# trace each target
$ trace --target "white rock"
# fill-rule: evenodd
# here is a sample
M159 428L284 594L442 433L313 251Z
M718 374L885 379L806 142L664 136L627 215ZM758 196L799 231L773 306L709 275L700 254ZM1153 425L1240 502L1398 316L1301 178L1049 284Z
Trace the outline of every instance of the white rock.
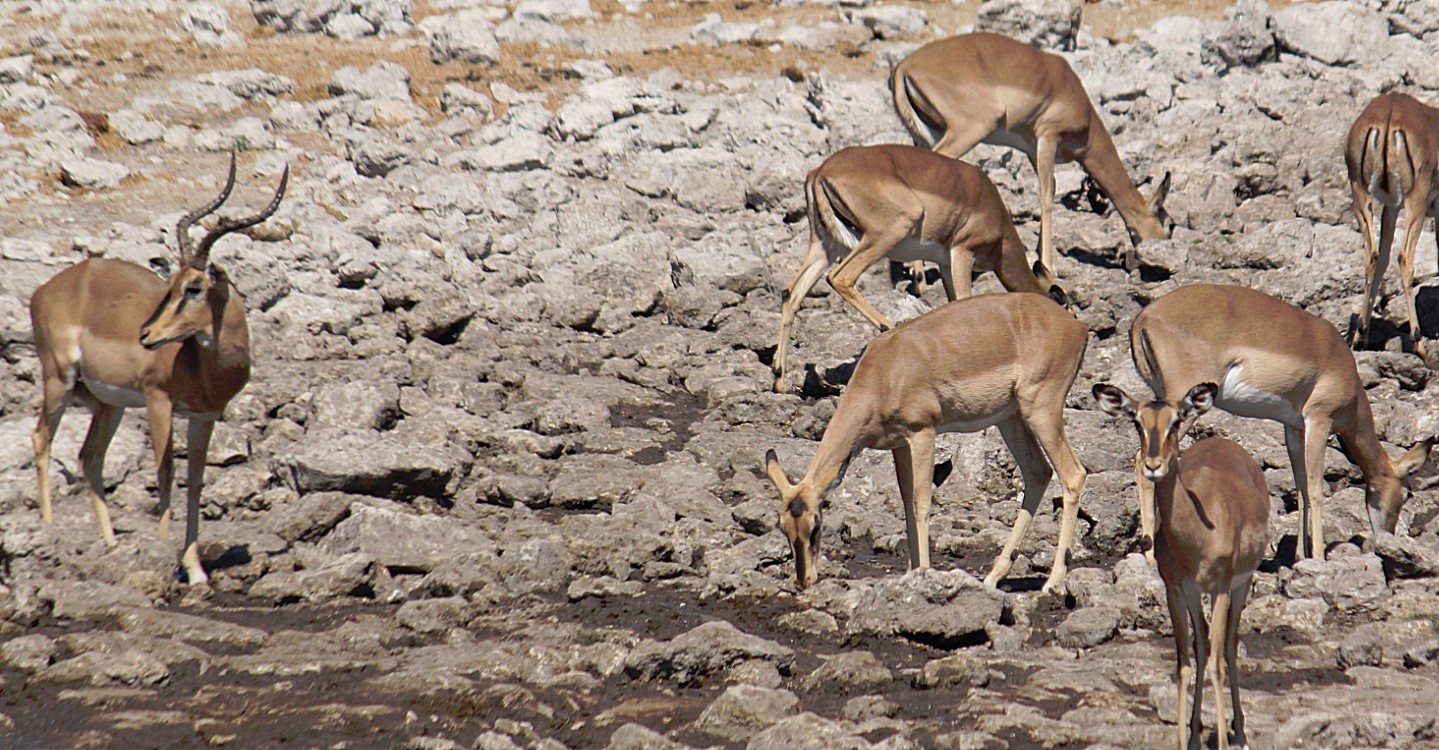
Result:
M242 43L242 37L231 29L229 13L222 7L211 3L192 3L187 5L180 19L180 27L192 35L196 42L204 46L234 46Z
M164 133L164 126L160 123L150 119L146 114L130 109L124 109L109 115L109 122L113 131L130 144L135 145L142 145L160 140Z
M533 19L552 22L576 18L587 18L593 15L589 0L521 0L515 5L514 16L521 19Z
M439 64L456 60L479 65L493 65L499 62L501 51L491 23L486 12L479 10L468 10L452 15L430 16L420 23L420 28L428 39L432 61Z
M872 30L877 37L884 39L911 36L921 33L929 24L928 15L923 9L894 5L886 5L858 10L852 16L853 20Z
M342 67L332 75L329 85L330 92L337 95L353 94L363 99L389 98L406 100L410 99L410 72L404 67L394 62L382 61L363 71L351 66Z
M63 183L70 186L98 189L115 187L131 174L129 168L121 164L85 157L67 158L61 162L61 178Z
M1346 65L1376 57L1384 52L1389 25L1384 17L1361 6L1340 0L1286 7L1273 15L1275 33L1281 47L1330 65Z
M33 56L27 54L0 59L0 84L8 84L28 82L33 74Z

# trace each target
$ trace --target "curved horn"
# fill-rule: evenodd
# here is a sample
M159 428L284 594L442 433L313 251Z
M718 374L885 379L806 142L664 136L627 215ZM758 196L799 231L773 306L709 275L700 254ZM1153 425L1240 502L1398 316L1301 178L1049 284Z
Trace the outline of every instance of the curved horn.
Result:
M181 263L183 265L199 267L203 266L203 262L198 266L192 261L193 251L189 236L189 230L194 222L213 212L228 198L234 185L236 173L236 154L232 148L229 172L226 182L218 196L209 203L195 210L181 218L177 224L176 231Z
M273 215L278 208L284 196L288 183L289 169L287 163L282 173L282 178L272 199L266 207L252 216L235 219L222 219L218 225L207 233L196 247L194 253L194 267L203 268L208 264L208 256L211 248L216 241L227 234L258 224Z

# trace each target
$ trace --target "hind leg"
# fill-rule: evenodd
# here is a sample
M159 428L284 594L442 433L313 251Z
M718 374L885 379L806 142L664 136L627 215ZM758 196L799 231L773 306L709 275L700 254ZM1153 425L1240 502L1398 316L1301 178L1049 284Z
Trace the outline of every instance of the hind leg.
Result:
M62 378L57 371L61 368L50 363L42 356L42 402L36 425L32 434L32 442L35 455L38 489L38 500L42 521L47 524L53 523L52 497L53 492L50 474L50 462L53 439L70 400L74 381L69 378Z
M112 522L104 501L105 493L103 470L106 452L123 416L123 408L102 403L98 403L81 450L81 465L102 537L107 543L115 544L115 537Z

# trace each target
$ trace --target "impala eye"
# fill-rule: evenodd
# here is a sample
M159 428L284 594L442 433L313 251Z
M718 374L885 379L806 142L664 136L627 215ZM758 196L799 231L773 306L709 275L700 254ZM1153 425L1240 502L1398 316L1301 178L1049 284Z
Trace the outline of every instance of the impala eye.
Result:
M184 295L191 298L200 296L202 289L198 287L190 286L184 288Z

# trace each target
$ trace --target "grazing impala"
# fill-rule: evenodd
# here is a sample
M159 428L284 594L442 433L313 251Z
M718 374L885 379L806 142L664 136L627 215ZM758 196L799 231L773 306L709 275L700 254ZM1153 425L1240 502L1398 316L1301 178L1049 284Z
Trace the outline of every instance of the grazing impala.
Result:
M1439 111L1405 94L1387 94L1376 97L1361 113L1349 131L1345 152L1355 211L1365 248L1365 292L1358 326L1350 332L1355 347L1366 345L1371 313L1388 268L1400 206L1405 212L1405 237L1399 253L1400 278L1409 316L1408 326L1414 351L1424 356L1413 281L1415 251L1426 217L1439 215L1439 181L1435 180L1439 165ZM1381 221L1377 243L1374 234L1371 198L1381 204Z
M957 160L981 142L1018 149L1027 155L1039 178L1041 216L1041 260L1047 269L1055 269L1052 221L1055 163L1077 161L1116 207L1127 226L1132 243L1169 237L1168 218L1161 206L1171 184L1167 173L1150 199L1144 198L1130 179L1111 138L1077 75L1063 58L1001 35L981 32L954 36L924 45L893 67L889 83L897 113L916 142ZM1134 255L1126 256L1126 266L1133 266Z
M1158 519L1155 553L1165 587L1177 650L1178 707L1176 717L1179 750L1200 748L1202 695L1206 662L1212 676L1217 708L1217 745L1222 750L1230 747L1225 725L1224 673L1228 672L1234 717L1231 727L1239 746L1247 747L1238 683L1237 654L1239 620L1248 595L1251 580L1267 548L1269 497L1262 470L1243 448L1225 438L1210 438L1194 443L1182 458L1178 446L1199 416L1211 408L1219 387L1212 382L1193 386L1181 401L1153 401L1140 407L1126 392L1106 384L1095 385L1093 393L1105 413L1132 419L1138 429L1140 446L1136 468L1155 484ZM1187 686L1192 677L1194 694L1187 739L1184 718ZM1212 598L1212 617L1204 618L1201 597L1206 594ZM1191 632L1197 675L1189 663Z
M885 256L897 261L929 261L937 264L949 300L970 296L972 270L993 270L1007 290L1062 295L1048 270L1027 265L1024 248L995 186L979 168L910 145L884 145L846 148L832 155L808 175L805 185L811 236L808 254L784 294L778 347L774 362L777 390L782 390L791 328L799 306L829 263L838 263L828 275L830 285L873 324L886 331L894 325L855 290L855 282L866 269Z
M1195 285L1182 287L1148 305L1135 319L1131 329L1131 353L1136 369L1159 400L1168 400L1202 382L1218 382L1217 407L1237 415L1281 422L1296 484L1302 496L1298 556L1323 557L1325 549L1321 508L1325 447L1329 434L1337 434L1342 450L1363 471L1371 529L1393 532L1408 494L1403 480L1426 461L1433 438L1420 443L1395 462L1386 454L1376 435L1369 400L1357 373L1354 357L1333 324L1261 292L1239 286ZM1152 485L1141 475L1137 477L1143 533L1153 539Z
M852 456L866 447L891 450L906 516L910 569L929 567L927 519L932 490L936 433L971 432L996 424L1024 479L1023 501L1014 528L984 582L993 587L1009 572L1012 557L1044 495L1054 469L1060 474L1063 507L1055 562L1043 590L1050 591L1062 584L1086 474L1066 438L1062 417L1065 397L1077 373L1087 342L1088 328L1055 302L1043 295L1011 293L971 297L944 305L875 338L861 358L802 480L791 484L772 450L766 454L766 472L781 494L780 525L793 550L799 587L804 588L816 581L822 499L839 481Z
M243 219L223 219L192 248L188 232L193 222L215 211L229 195L235 180L235 158L232 152L228 180L216 199L180 219L176 230L181 266L167 282L135 263L98 258L86 260L57 274L32 294L31 315L42 378L42 406L33 435L42 519L52 523L49 465L52 439L72 395L95 411L79 457L102 537L113 544L114 532L104 501L103 467L106 452L126 407L145 407L157 463L161 537L168 537L173 469L172 413L188 416L187 511L185 541L181 562L191 584L208 582L197 548L199 508L207 450L215 419L219 419L229 401L248 382L251 360L243 300L221 267L209 262L209 251L220 237L262 222L277 210L288 182L287 167L267 208Z

